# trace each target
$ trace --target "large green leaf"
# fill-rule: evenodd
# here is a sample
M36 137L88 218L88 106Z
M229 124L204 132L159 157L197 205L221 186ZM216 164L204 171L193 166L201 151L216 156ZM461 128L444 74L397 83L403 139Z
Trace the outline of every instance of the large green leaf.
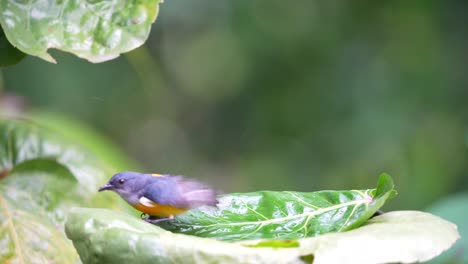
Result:
M22 1L0 0L0 22L9 41L17 48L25 53L36 56L51 62L56 62L46 51L50 48L54 48L69 52L93 62L100 62L112 59L143 44L147 38L152 24L157 17L159 0L139 0L129 1L121 0L111 1L95 0L91 1L79 0L67 0L63 1L51 0L40 0Z
M83 193L95 194L100 185L106 182L107 178L115 172L111 167L101 161L95 156L84 148L77 142L69 141L58 133L43 127L32 121L26 120L0 120L0 171L5 173L15 169L15 167L27 161L31 161L37 159L46 159L53 160L66 167L75 178L80 183ZM47 172L47 166L43 167Z
M11 187L0 184L0 263L65 263L77 263L77 256L72 244L66 239L61 228L56 225L54 221L49 218L47 213L41 206L36 203L36 197L27 192Z
M59 133L54 130L58 125L52 125L50 129L41 125L29 119L0 119L0 177L21 171L21 177L34 176L39 170L47 174L55 171L54 167L50 166L51 162L69 172L70 177L77 181L76 193L81 195L81 205L91 205L99 207L112 207L116 209L130 208L125 202L110 193L102 193L97 196L97 189L106 182L110 176L121 170L128 164L133 164L123 159L112 144L103 142L97 144L100 138L88 129L77 126L68 126L72 122L58 122L63 126ZM108 151L113 151L115 155L107 157L100 157ZM22 165L34 161L38 161L33 163L34 167ZM87 144L94 143L94 148L86 148ZM109 148L98 152L98 147ZM45 123L46 118L42 116L41 122ZM17 177L11 177L7 178L12 181ZM68 133L72 128L74 133ZM81 141L88 141L82 145ZM26 170L35 170L30 173ZM21 181L29 181L25 179Z
M66 234L73 242L83 263L250 263L302 263L314 261L313 264L340 263L355 264L400 262L408 263L428 260L450 247L458 237L456 226L451 223L427 213L412 211L390 212L373 218L364 225L351 231L321 235L316 237L299 239L295 241L244 241L243 244L225 242L217 240L179 234L175 234L131 216L110 210L81 208L76 208L69 214L66 226ZM262 243L273 247L251 247ZM289 244L285 249L280 244Z
M115 171L113 167L109 166L88 150L76 142L64 137L60 134L27 120L0 120L0 185L3 202L0 215L0 229L1 245L5 250L0 249L0 262L14 260L21 263L76 263L78 257L72 246L65 238L63 225L67 214L70 208L78 206L103 207L111 207L117 210L122 210L122 201L113 195L104 194L97 195L97 190Z
M390 176L383 174L379 179L377 189L344 191L324 191L307 193L295 192L282 192L264 191L249 193L236 193L223 196L219 199L219 205L215 208L202 208L190 211L172 221L163 222L159 225L170 231L204 237L211 237L228 241L251 239L272 238L293 239L318 235L331 232L344 231L360 225L369 218L384 204L386 200L394 196L393 182Z
M427 261L437 256L452 246L460 237L456 225L431 214L417 211L394 211L372 218L362 227L348 232L328 234L314 238L302 240L300 251L302 255L315 254L314 264L328 263L413 263Z
M75 177L75 176L67 167L53 159L39 158L26 161L14 167L7 177L0 182L2 185L15 188L29 193L34 198L35 202L46 211L53 221L62 226L69 208L76 206L103 207L111 208L121 210L120 201L114 197L109 195L103 196L96 195L96 191L89 193Z
M87 137L67 137L62 134L38 124L28 119L16 119L4 120L0 119L0 176L9 174L8 181L18 181L17 177L25 178L19 181L25 182L24 187L32 188L34 180L26 177L37 177L39 171L45 176L41 179L46 179L48 174L54 173L55 168L52 164L64 171L68 171L70 178L74 178L77 187L75 193L81 196L78 200L73 199L76 205L92 205L96 207L111 207L115 209L130 208L125 202L109 193L104 193L97 195L98 188L107 181L109 177L121 169L111 165L98 155L95 149L91 151L82 145L79 140L95 140L92 133L85 133ZM124 164L129 164L121 159L117 159ZM50 188L45 185L44 190ZM63 193L63 189L57 191ZM78 127L73 127L78 131Z

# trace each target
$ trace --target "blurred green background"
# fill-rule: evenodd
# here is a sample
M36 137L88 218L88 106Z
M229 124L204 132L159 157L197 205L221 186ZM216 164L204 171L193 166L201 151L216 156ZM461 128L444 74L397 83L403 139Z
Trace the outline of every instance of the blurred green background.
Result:
M421 209L446 195L468 190L468 77L466 65L468 58L468 1L296 1L292 3L274 0L246 1L195 0L191 1L166 1L161 7L160 15L145 46L106 63L92 64L68 54L51 51L59 63L55 65L30 56L17 65L2 70L4 95L11 107L25 106L35 111L56 112L87 123L110 139L141 165L142 171L185 175L205 180L225 192L245 192L263 189L309 191L328 189L373 188L381 171L394 176L399 194L386 208Z

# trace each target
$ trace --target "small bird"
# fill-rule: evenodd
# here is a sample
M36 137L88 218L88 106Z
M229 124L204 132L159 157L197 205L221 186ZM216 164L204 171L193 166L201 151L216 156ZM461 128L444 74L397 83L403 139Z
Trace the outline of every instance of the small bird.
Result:
M216 206L217 202L215 191L204 184L195 180L185 178L181 176L154 174L147 174L135 172L120 172L111 177L107 184L101 187L98 191L110 190L119 194L125 201L138 210L142 212L142 217L146 222L155 223L172 219L175 215L183 213L191 209L205 205L210 206ZM144 218L143 217L146 213L148 217Z

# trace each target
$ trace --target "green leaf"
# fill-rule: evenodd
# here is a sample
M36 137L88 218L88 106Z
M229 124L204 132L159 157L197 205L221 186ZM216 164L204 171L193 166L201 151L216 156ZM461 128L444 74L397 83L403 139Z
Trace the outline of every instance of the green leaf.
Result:
M297 252L297 248L292 251L277 251L270 248L252 248L236 244L232 244L211 239L201 238L179 234L174 234L158 227L147 223L137 218L109 210L101 209L75 208L69 214L65 229L68 237L72 240L74 245L78 252L83 263L247 263L254 260L258 263L303 263L291 252Z
M3 30L0 29L0 67L4 67L16 64L17 63L23 59L26 55L26 54L13 47L7 39L3 31Z
M76 208L70 212L66 225L67 236L73 241L83 263L228 263L304 263L304 261L314 259L314 264L341 263L349 264L411 262L425 261L434 257L451 246L458 237L456 226L449 222L427 213L412 211L391 212L372 218L359 228L347 232L326 234L315 237L295 240L299 246L290 248L274 247L249 247L253 245L273 243L268 240L246 241L239 243L232 243L211 239L172 233L134 217L114 211L102 209Z
M114 173L113 169L106 164L102 162L95 156L77 143L69 141L59 134L53 131L43 127L32 121L24 120L0 120L0 171L11 171L17 166L27 161L31 161L37 159L47 159L55 161L67 168L73 176L80 183L83 193L95 194L97 189ZM42 167L47 171L47 166Z
M57 228L56 224L47 217L47 213L36 202L34 196L27 192L11 187L0 184L0 246L0 263L77 263L78 257L72 245L64 236L62 228Z
M95 190L93 193L88 192L79 182L71 171L67 167L53 159L38 158L23 162L13 168L6 178L1 181L3 185L27 192L33 197L38 206L41 206L51 219L59 225L63 225L67 213L70 208L76 206L105 207L120 210L119 201L116 197L97 195Z
M122 210L124 202L113 194L97 194L98 187L106 182L109 176L115 173L114 169L104 163L91 152L77 143L64 137L60 134L27 120L0 120L0 173L3 177L0 181L0 186L3 202L0 215L0 244L5 250L0 249L0 263L5 263L1 260L24 263L76 263L78 256L69 242L65 239L64 228L65 218L70 208L78 206L104 207ZM31 261L29 256L36 258Z
M384 173L380 175L375 192L374 196L379 197L380 197L384 195L388 192L392 192L388 198L392 198L397 194L396 191L392 191L394 187L394 184L393 180L390 175Z
M118 161L120 165L111 166L105 161L112 161L98 155L94 155L101 153L94 149L91 151L81 144L79 140L87 140L90 142L97 142L100 137L95 137L91 131L84 129L86 131L82 137L76 136L67 137L50 129L38 124L31 120L23 118L24 119L0 119L0 176L4 177L15 172L19 166L26 162L30 162L36 160L42 161L34 164L32 173L22 173L23 177L30 176L38 171L42 171L46 173L52 173L54 169L47 160L55 162L69 172L70 177L73 177L79 187L77 191L81 196L82 206L84 202L100 207L111 207L117 209L130 208L125 202L109 193L101 193L97 196L97 191L109 178L112 175L120 170L114 166L123 166L130 163L123 160L123 158L112 160L113 161ZM71 127L77 130L69 135L79 135L79 127L73 126ZM116 150L115 148L109 145L110 150ZM103 144L98 146L106 147L108 145ZM21 167L24 168L31 169L31 167Z
M357 229L342 233L327 234L319 237L302 240L300 252L305 255L314 253L314 264L327 263L410 263L423 262L433 258L453 245L459 237L457 226L452 223L431 214L417 211L397 211L382 214L367 221L365 225Z
M393 188L393 181L390 176L383 174L379 179L378 188L374 190L326 191L307 193L283 191L283 192L264 191L249 193L237 193L226 195L221 197L217 208L203 208L192 210L183 215L176 217L174 221L168 221L160 223L161 227L174 232L218 239L228 241L232 241L267 238L292 239L314 236L325 233L345 231L359 226L374 214L384 204L386 200L395 195Z
M39 158L23 162L15 167L1 183L6 186L27 192L32 197L34 197L34 201L46 211L55 213L59 216L56 220L59 222L64 220L64 211L58 212L58 208L64 203L69 200L83 199L88 200L89 196L75 189L79 187L78 182L71 172L64 166L52 159L41 159ZM67 189L67 192L62 191Z
M0 0L0 22L9 41L22 52L39 57L50 62L56 62L47 52L48 48L53 48L72 53L79 57L86 59L92 62L100 62L112 59L143 44L146 40L150 31L151 25L155 20L158 12L159 0L111 1L96 0L92 1L73 0L63 1L20 1Z

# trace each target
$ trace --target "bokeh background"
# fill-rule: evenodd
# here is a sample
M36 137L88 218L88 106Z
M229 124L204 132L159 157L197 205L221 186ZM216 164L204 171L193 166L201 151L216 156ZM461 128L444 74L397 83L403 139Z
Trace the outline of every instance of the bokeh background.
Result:
M204 0L172 1L162 4L159 17L145 46L106 63L92 64L68 54L52 51L59 63L55 65L30 56L17 65L3 70L3 95L16 96L13 105L23 105L32 110L59 113L65 117L79 120L103 134L117 145L145 171L186 175L204 180L226 192L245 192L263 189L309 191L328 189L373 188L380 173L387 172L394 177L399 194L387 207L394 209L421 209L450 194L468 190L468 15L468 1L296 1L292 3L277 0L237 1Z

